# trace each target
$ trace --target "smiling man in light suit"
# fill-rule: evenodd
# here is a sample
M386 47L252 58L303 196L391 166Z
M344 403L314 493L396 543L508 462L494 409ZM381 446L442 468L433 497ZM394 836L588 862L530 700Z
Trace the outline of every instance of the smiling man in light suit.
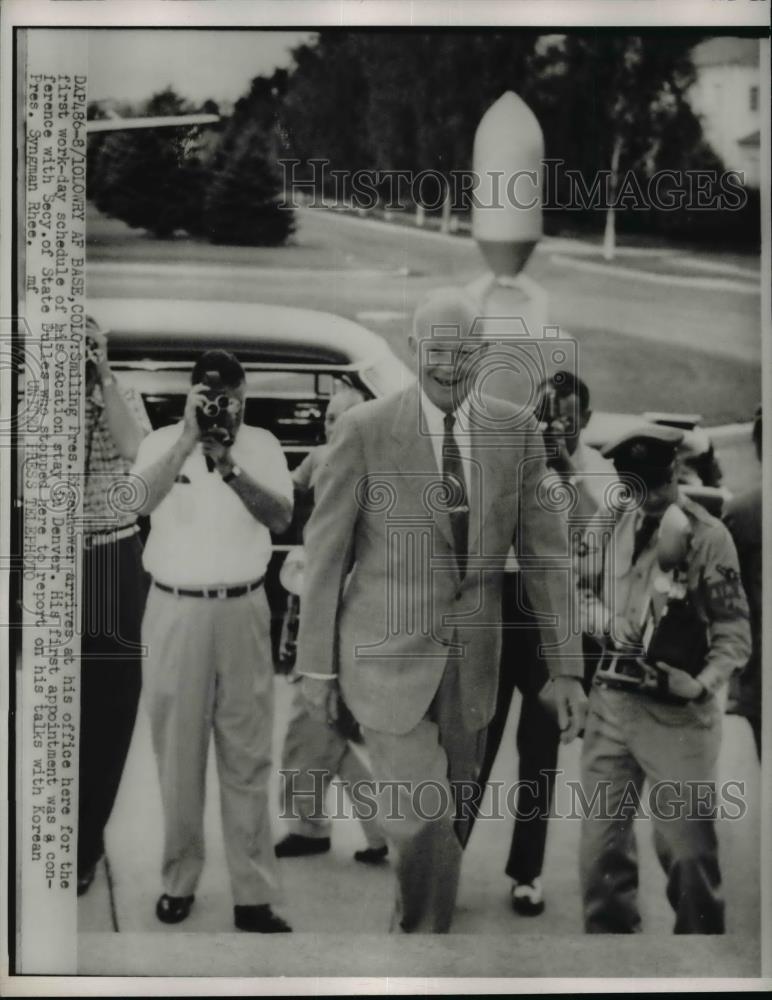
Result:
M567 528L561 516L539 504L536 489L546 474L542 438L530 413L477 392L485 362L485 342L475 301L453 288L433 292L417 309L409 341L418 363L419 383L343 415L325 469L317 483L317 504L306 529L307 595L301 618L297 667L311 711L329 717L334 710L336 685L361 726L376 785L377 819L396 848L398 887L392 930L446 932L451 925L467 825L463 813L453 817L480 768L487 726L495 706L501 636L501 583L507 552L513 542L528 576L528 589L534 609L543 615L544 634L565 743L576 737L585 719L581 650L566 625L569 581Z

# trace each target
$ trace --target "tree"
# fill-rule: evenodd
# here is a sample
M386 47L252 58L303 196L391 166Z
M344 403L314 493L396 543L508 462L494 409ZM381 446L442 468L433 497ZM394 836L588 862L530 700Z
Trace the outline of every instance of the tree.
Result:
M428 209L442 206L445 225L452 210L469 210L468 202L450 205L451 175L470 169L475 131L485 110L508 89L521 95L543 125L546 157L564 162L550 196L572 210L572 219L595 223L604 211L606 255L614 255L617 223L630 229L673 227L690 220L688 210L665 213L635 195L645 191L655 170L712 167L715 162L702 138L701 128L686 97L694 76L690 52L706 33L693 31L656 35L622 35L593 30L567 36L526 31L368 31L323 29L313 41L294 50L293 68L253 80L250 90L237 104L217 155L219 171L250 124L259 125L277 158L299 160L292 179L315 176L318 190L345 196L352 190L346 183L357 171L403 171L414 179L422 171L434 172L421 189L383 182L374 191L381 205L407 193ZM600 201L577 196L579 181L588 193L600 191ZM371 178L363 178L364 198Z
M205 197L203 216L203 231L212 242L242 245L279 245L285 243L295 228L293 211L282 205L282 181L269 138L257 124L252 124L243 131L220 167L213 175Z
M303 164L315 158L326 160L329 168L315 175L318 189L322 190L326 181L331 184L330 169L352 172L373 167L368 80L362 62L358 33L353 31L323 30L313 43L301 45L293 51L295 65L290 75L277 124L288 153Z
M352 174L357 170L435 172L445 188L444 211L448 216L451 172L470 168L474 132L484 111L506 88L520 89L527 77L527 66L537 35L529 32L377 31L322 30L314 43L302 46L294 52L296 64L289 77L281 119L293 156L304 162L316 157L328 161L330 168ZM437 183L426 183L425 200L438 204ZM379 192L382 202L393 196L392 186L383 185Z
M589 189L595 176L604 171L608 181L603 253L610 260L615 254L617 209L621 178L647 177L661 159L662 140L673 133L674 122L694 133L695 119L685 98L695 74L689 53L701 36L689 33L652 36L593 33L555 37L543 48L534 69L539 80L535 90L543 114L535 107L548 135L548 155L562 157L568 166L581 171ZM682 164L671 161L666 165L675 170ZM680 156L671 144L670 151Z
M195 157L190 155L191 128L165 128L109 132L94 156L95 182L89 190L99 210L122 220L132 227L143 228L162 238L172 235L176 229L194 226L190 216L201 202L204 178ZM142 109L142 114L149 116L180 115L191 111L188 103L168 87L150 99Z

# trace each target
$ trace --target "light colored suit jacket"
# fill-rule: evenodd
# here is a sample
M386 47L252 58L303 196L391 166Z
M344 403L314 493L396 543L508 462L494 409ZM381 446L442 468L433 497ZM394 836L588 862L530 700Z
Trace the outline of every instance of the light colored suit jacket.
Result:
M469 503L469 558L466 576L461 580L455 556L449 515L441 503L442 483L430 437L419 429L419 389L416 384L397 394L356 407L340 418L325 468L317 483L315 508L306 529L307 574L301 611L297 671L338 675L345 700L360 724L393 735L410 732L426 713L439 686L449 654L462 657L461 684L465 723L471 732L488 724L495 706L501 635L501 583L507 552L513 540L526 576L530 602L543 617L542 633L551 674L582 675L579 639L569 634L567 613L571 565L565 520L544 497L537 498L538 487L547 474L542 439L532 418L501 400L485 398L486 422L476 418L470 427L471 471L467 488Z

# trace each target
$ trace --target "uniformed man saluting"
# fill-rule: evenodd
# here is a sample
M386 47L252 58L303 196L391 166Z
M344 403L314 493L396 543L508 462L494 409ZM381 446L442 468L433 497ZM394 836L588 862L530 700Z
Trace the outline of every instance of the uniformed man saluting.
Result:
M652 816L656 851L667 876L667 896L676 914L675 933L724 933L724 912L714 819L716 763L720 745L722 711L715 694L748 659L750 644L747 601L739 579L737 555L730 534L722 523L677 491L674 459L683 434L674 428L644 424L603 449L604 456L611 458L621 479L639 489L642 500L602 524L603 513L590 528L578 562L583 628L602 637L604 652L591 691L582 758L582 791L591 808L583 815L580 856L585 931L599 933L631 933L641 929L636 897L638 880L631 797L640 796L645 779L649 782L648 814Z

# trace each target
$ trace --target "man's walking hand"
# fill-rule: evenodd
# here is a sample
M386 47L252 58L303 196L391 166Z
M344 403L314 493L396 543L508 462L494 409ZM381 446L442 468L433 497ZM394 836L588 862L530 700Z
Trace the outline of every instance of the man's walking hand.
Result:
M303 674L301 682L301 693L310 715L317 720L331 725L337 721L338 688L337 679L333 676L325 680Z
M580 679L575 677L556 677L554 681L554 693L558 714L558 722L561 733L561 742L565 744L569 743L581 733L584 727L587 710L587 698Z

